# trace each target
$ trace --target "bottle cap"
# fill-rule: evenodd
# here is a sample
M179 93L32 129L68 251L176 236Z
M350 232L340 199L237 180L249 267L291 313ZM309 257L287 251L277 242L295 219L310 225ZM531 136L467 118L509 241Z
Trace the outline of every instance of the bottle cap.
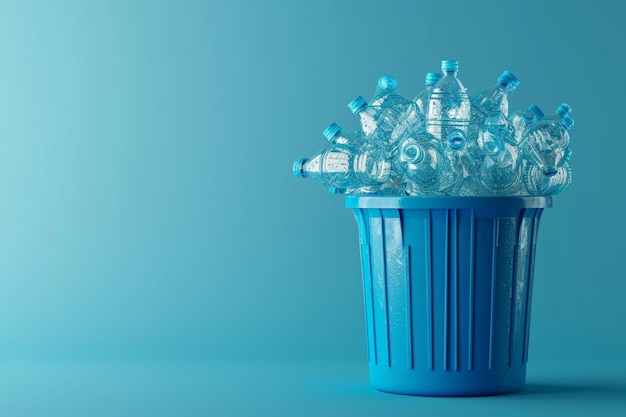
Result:
M416 164L422 161L424 157L424 152L420 145L412 141L404 145L401 150L402 154L402 159L403 159L412 164Z
M323 131L323 135L330 141L333 141L341 132L341 127L334 122L333 122Z
M569 130L573 127L574 123L574 121L569 115L565 115L563 116L562 117L561 122L566 129Z
M572 110L571 106L566 103L562 103L557 107L556 112L558 114L561 116L567 115L572 112Z
M454 60L442 60L441 63L441 68L442 72L458 71L458 61Z
M506 86L508 87L510 91L514 91L517 87L518 86L520 81L519 80L515 75L510 72L505 70L499 76L497 80L501 85Z
M304 166L308 160L307 158L302 158L295 160L293 166L293 175L299 178L305 178L308 176L304 169Z
M365 99L361 96L356 96L349 104L348 102L348 106L352 113L357 114L361 112L367 105L367 103Z
M528 110L532 111L536 116L537 119L540 119L544 117L545 115L543 111L535 104L533 102L528 108Z
M395 91L397 87L397 81L393 76L389 75L384 75L378 79L377 86L377 91L384 91L388 92Z
M450 148L457 150L463 148L466 142L466 134L462 131L458 129L454 129L450 131L446 138L449 144Z
M428 86L433 86L442 78L442 74L430 72L426 74L425 79L425 85Z

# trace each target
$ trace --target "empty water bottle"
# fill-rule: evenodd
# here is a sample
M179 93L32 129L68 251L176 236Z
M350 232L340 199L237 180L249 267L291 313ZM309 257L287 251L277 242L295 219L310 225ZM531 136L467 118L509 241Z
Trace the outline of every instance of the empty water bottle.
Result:
M535 104L531 104L527 109L519 110L510 115L510 121L514 131L514 142L517 146L521 141L522 137L526 129L531 125L545 116L542 110Z
M508 71L504 71L499 76L495 85L482 91L470 99L471 105L471 118L470 135L477 137L479 147L484 154L489 155L494 155L498 150L502 148L504 143L514 143L514 130L508 119L508 94L517 88L519 81L513 74Z
M374 96L370 102L370 106L380 107L391 106L400 101L404 101L403 97L396 93L397 85L397 81L392 75L383 75L378 79Z
M425 110L426 114L426 126L428 131L438 139L443 140L447 140L447 134L451 131L457 131L461 132L458 141L463 142L467 137L466 130L468 123L470 106L467 91L458 78L458 61L445 60L441 62L442 74L440 79L432 88L429 95L428 104Z
M486 155L478 172L478 175L485 190L488 190L489 194L496 195L517 195L523 188L520 175L519 157L517 147L511 144L505 142L496 154Z
M441 142L425 131L422 134L405 139L400 145L397 160L398 166L404 172L406 181L406 193L409 195L437 195L443 193L454 184L456 171L451 169L448 159L442 155L442 147Z
M361 124L361 128L364 134L364 140L379 145L383 146L392 153L399 139L407 135L418 131L424 127L424 118L417 110L416 104L403 98L389 106L376 106L368 105L366 101L359 95L347 105L353 113L359 116Z
M434 87L431 93L428 105L427 130L438 139L443 140L449 140L455 137L465 140L467 136L470 117L470 103L467 91L457 76L458 70L458 61L450 60L443 60L441 67L443 75Z
M334 143L347 144L360 145L362 141L362 136L361 132L357 131L346 131L342 130L340 126L333 122L323 131L323 135L326 137L329 142Z
M330 188L341 189L353 189L367 187L367 191L373 192L390 179L390 164L384 151L377 147L370 146L363 149L357 146L337 143L324 148L310 158L302 158L294 161L293 172L296 177L305 178L311 178Z
M416 104L419 112L426 116L428 109L428 104L430 97L431 92L438 81L442 78L442 74L438 73L432 73L428 72L425 77L425 89L420 92L413 100Z
M571 151L568 147L566 151L563 162L554 175L548 176L536 165L528 163L525 167L523 172L522 179L523 183L528 194L533 195L549 195L561 193L570 186L572 181L572 172L569 161Z
M574 123L573 119L567 114L556 117L554 115L546 116L528 127L523 135L519 146L522 157L538 167L548 176L556 174L558 167L562 161L569 143L569 131L572 127Z
M486 116L499 113L508 118L508 94L516 89L519 84L518 78L513 74L508 71L504 71L497 77L497 83L491 87L480 92L470 99L471 104L479 113Z

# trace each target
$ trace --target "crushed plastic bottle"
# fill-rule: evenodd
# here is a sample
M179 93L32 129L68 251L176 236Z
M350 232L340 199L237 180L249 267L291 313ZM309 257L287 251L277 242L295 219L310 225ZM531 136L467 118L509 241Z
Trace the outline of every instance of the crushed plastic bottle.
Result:
M525 189L529 195L551 195L560 193L567 189L571 184L572 180L572 171L569 162L571 150L568 148L563 159L563 163L558 167L557 172L553 175L546 175L539 166L532 164L528 164L523 172L522 179Z
M526 129L532 124L543 118L545 115L541 109L535 104L531 104L527 109L517 111L510 115L510 119L514 132L514 144L518 146Z
M519 146L522 157L538 167L548 176L556 174L559 165L560 165L570 141L569 131L575 122L567 113L562 116L552 117L546 116L528 127L523 135Z
M401 170L405 175L406 184L405 188L408 195L440 195L454 184L456 171L452 169L449 164L449 159L444 156L444 150L442 144L433 136L424 130L421 134L405 139L400 145L397 157L397 166L396 171Z

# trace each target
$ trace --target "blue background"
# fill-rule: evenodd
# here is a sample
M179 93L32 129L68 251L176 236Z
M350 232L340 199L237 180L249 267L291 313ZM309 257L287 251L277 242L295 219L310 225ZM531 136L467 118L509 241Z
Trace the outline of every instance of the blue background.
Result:
M400 93L410 98L423 88L424 73L439 70L440 59L459 59L461 80L473 93L492 84L502 69L513 71L522 82L509 101L512 111L534 102L549 112L564 100L573 107L572 149L573 185L543 215L537 251L529 373L535 359L549 367L553 358L587 364L599 359L621 361L626 347L623 298L626 291L623 235L624 117L626 38L621 2L518 1L237 1L3 1L0 8L0 348L2 384L13 387L14 375L29 375L43 392L57 384L36 372L57 361L162 361L195 360L219 364L222 373L233 372L239 360L280 361L355 361L358 382L367 388L365 331L356 222L340 196L331 195L319 184L292 177L292 160L312 154L326 144L321 132L332 121L353 130L358 122L345 105L358 94L371 97L378 76L388 73L398 78ZM28 394L0 398L0 408L33 416L50 405L27 406ZM78 390L85 375L60 366L49 375L67 372ZM133 415L159 415L138 400ZM186 415L208 411L191 397ZM93 378L105 388L125 375ZM77 410L68 402L58 415L70 415ZM624 372L619 373L619 393L624 394ZM101 415L120 415L118 409L104 409ZM177 370L179 379L187 381L185 370ZM231 415L256 415L242 409ZM259 375L242 376L241 380L260 379ZM232 393L245 387L233 382ZM169 416L167 406L154 408ZM49 361L29 369L33 361ZM567 395L585 390L560 390Z

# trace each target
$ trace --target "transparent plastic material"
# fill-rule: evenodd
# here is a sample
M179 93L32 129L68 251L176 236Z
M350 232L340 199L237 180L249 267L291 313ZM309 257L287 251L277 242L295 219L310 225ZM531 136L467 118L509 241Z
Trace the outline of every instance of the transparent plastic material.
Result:
M458 61L444 60L441 65L443 76L434 87L430 95L427 120L427 130L438 139L443 140L449 140L454 137L467 137L471 111L469 98L466 89L457 77L458 69Z
M358 225L363 277L370 382L379 390L392 393L431 396L471 396L501 394L517 391L523 387L529 355L530 315L538 226L543 209L551 205L551 197L368 197L346 196L346 207L353 210Z
M562 192L571 185L571 167L569 161L564 168L565 156L569 150L572 108L566 103L560 104L554 113L546 114L535 104L509 114L509 96L521 82L510 71L502 71L495 84L471 96L458 77L458 61L444 60L441 64L442 73L426 73L425 88L411 100L407 100L397 92L398 82L393 76L385 75L378 79L373 97L368 101L360 95L348 103L349 110L358 117L356 131L345 131L333 122L323 133L332 145L344 145L349 148L324 149L307 164L298 159L294 173L300 178L315 178L335 193L407 196L532 196L540 193L555 194ZM342 160L341 166L350 166L350 173L339 175L336 160ZM339 183L351 184L347 189L339 187ZM320 157L327 166L318 163Z
M295 161L293 169L294 175L303 178L311 178L331 188L340 189L350 189L364 187L371 187L372 192L378 187L389 180L391 166L381 148L370 147L364 150L345 144L338 143L328 146L310 158L302 158Z
M428 108L428 104L431 92L438 81L442 78L442 74L438 73L427 73L425 77L425 89L420 92L413 100L416 104L419 112L427 116Z

